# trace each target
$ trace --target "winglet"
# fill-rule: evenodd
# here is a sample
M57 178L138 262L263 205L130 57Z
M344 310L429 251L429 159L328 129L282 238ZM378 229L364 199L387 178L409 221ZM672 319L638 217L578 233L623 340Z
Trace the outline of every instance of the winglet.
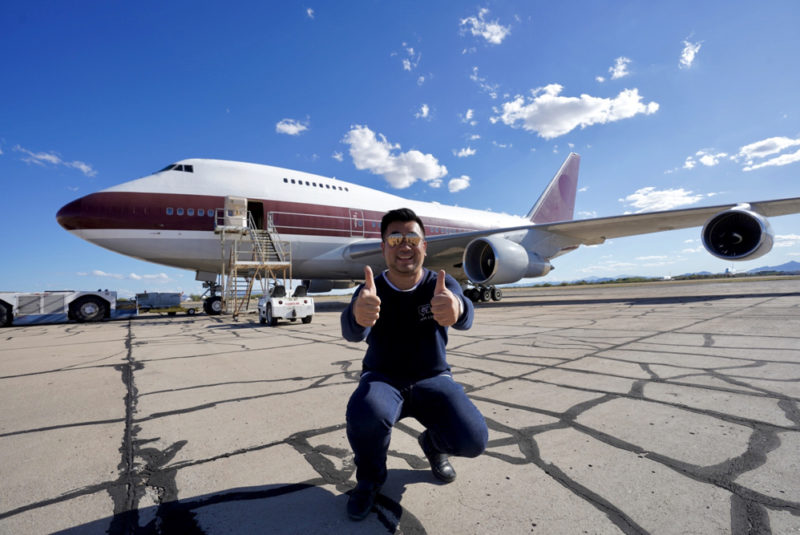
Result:
M580 160L580 156L575 153L570 153L561 167L530 211L526 217L534 223L547 223L572 220L573 218Z

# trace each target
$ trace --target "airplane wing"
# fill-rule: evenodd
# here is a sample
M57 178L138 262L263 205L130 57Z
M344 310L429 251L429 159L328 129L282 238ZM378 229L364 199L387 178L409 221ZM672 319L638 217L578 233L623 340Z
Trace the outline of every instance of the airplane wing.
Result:
M746 207L767 217L800 213L800 197L742 204L730 204L683 209L631 214L598 218L479 230L428 238L427 261L433 265L454 265L460 263L464 249L473 240L479 237L512 235L521 231L533 230L552 233L562 238L562 242L575 246L601 244L607 239L702 226L716 214L737 207ZM347 246L343 252L344 257L362 263L383 263L383 257L380 246L380 240L371 239L355 242Z

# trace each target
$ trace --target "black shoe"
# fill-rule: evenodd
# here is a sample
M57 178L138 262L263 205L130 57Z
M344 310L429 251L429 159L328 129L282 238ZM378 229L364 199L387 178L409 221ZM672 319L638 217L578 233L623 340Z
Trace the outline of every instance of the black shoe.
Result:
M447 454L435 452L430 442L426 431L419 435L418 441L430 464L434 476L441 481L445 483L450 483L456 479L456 472L450 463Z
M359 482L355 488L350 493L347 505L347 513L351 520L359 521L364 519L368 516L374 505L380 486L369 482Z

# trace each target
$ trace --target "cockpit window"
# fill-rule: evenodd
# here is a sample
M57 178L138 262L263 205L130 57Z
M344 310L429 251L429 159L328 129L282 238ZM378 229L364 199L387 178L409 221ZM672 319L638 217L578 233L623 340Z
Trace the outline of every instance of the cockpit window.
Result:
M157 172L159 173L172 170L177 171L181 171L193 173L193 165L171 164Z

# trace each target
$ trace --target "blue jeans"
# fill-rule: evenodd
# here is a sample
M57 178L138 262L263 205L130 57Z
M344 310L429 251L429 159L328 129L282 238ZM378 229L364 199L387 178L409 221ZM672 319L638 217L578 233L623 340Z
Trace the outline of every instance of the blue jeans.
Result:
M346 416L348 440L354 453L357 480L382 485L387 477L386 461L393 425L404 417L415 417L428 431L431 442L439 452L455 456L476 457L485 450L488 439L488 428L482 415L469 399L461 386L453 380L452 375L448 372L412 383L395 381L376 372L365 372L361 377L359 384L349 401Z

